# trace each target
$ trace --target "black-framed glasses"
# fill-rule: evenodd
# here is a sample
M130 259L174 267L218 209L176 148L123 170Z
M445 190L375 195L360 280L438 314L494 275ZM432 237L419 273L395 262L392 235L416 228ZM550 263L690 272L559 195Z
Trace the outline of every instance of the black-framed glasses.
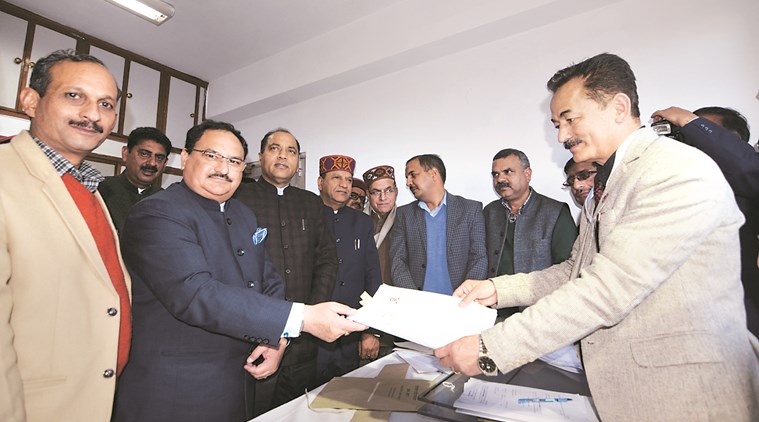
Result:
M389 186L383 190L377 189L372 189L369 191L369 195L373 197L379 197L383 195L387 197L395 192L396 192L396 188L392 186Z
M244 160L240 158L234 157L228 157L221 154L213 150L209 149L203 150L194 149L190 150L201 153L203 157L209 161L220 162L225 159L230 167L238 170L244 168L245 164Z
M569 176L566 181L562 185L565 187L572 187L576 180L583 181L589 179L593 175L597 173L597 170L584 170L579 172L573 176Z
M360 200L362 204L365 203L366 197L354 192L353 191L350 195L350 199L355 200Z

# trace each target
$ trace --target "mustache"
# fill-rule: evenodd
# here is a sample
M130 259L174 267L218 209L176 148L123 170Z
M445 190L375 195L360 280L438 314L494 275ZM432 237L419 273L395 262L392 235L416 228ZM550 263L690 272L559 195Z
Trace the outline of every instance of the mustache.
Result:
M232 182L231 178L226 174L224 173L214 173L210 175L207 177L212 178L217 177L222 178L226 181L228 182Z
M158 171L157 167L152 165L145 164L140 167L141 170L150 170L156 172Z
M499 190L505 188L509 188L511 187L510 183L506 182L497 182L496 185L496 189Z
M86 120L80 121L71 120L70 119L69 124L70 125L83 128L89 128L99 133L103 133L103 128L95 122L91 122Z
M566 150L568 150L570 149L581 142L581 140L577 138L573 139L571 139L564 142L563 145Z

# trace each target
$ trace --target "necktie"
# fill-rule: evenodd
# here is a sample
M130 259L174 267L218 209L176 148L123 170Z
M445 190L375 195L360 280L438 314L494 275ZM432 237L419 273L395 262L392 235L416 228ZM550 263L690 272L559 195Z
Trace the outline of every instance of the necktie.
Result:
M596 177L596 179L594 185L594 198L596 202L597 206L599 204L605 188L605 182L601 179L603 178Z

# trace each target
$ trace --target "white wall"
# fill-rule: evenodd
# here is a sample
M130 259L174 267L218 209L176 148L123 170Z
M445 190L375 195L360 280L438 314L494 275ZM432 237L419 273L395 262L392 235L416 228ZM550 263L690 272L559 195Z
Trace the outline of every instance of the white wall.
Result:
M746 115L753 130L752 144L759 136L759 104L755 97L759 88L759 59L757 55L759 3L754 0L710 1L700 0L684 1L627 0L447 56L235 123L256 152L261 135L275 126L286 126L298 137L307 156L307 189L316 191L318 157L333 153L349 154L358 160L357 174L377 164L392 164L401 175L407 158L420 153L439 153L448 167L448 191L487 203L495 198L489 175L492 156L501 148L512 147L523 150L532 160L534 188L547 195L570 203L569 194L561 189L563 163L571 156L559 146L549 119L550 95L544 84L556 70L601 52L614 52L629 61L638 78L641 112L646 119L653 111L673 104L692 109L708 105L731 106ZM404 187L399 198L399 204L410 202L413 196ZM249 78L252 86L257 78Z

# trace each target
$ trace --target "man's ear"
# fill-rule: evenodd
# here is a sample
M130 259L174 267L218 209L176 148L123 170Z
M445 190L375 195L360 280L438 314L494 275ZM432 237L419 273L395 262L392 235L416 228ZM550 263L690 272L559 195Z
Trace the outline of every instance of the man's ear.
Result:
M128 153L129 153L128 148L127 146L123 146L122 149L122 159L125 163L127 161Z
M181 154L181 169L184 170L186 162L187 158L188 160L189 155L186 149L182 149Z
M37 91L29 87L22 88L19 98L22 111L30 117L34 118L36 114L36 108L39 102L41 97Z
M630 98L626 94L622 93L617 93L610 102L608 106L612 106L615 113L615 121L618 123L622 123L627 117L631 116L631 112L632 106Z

